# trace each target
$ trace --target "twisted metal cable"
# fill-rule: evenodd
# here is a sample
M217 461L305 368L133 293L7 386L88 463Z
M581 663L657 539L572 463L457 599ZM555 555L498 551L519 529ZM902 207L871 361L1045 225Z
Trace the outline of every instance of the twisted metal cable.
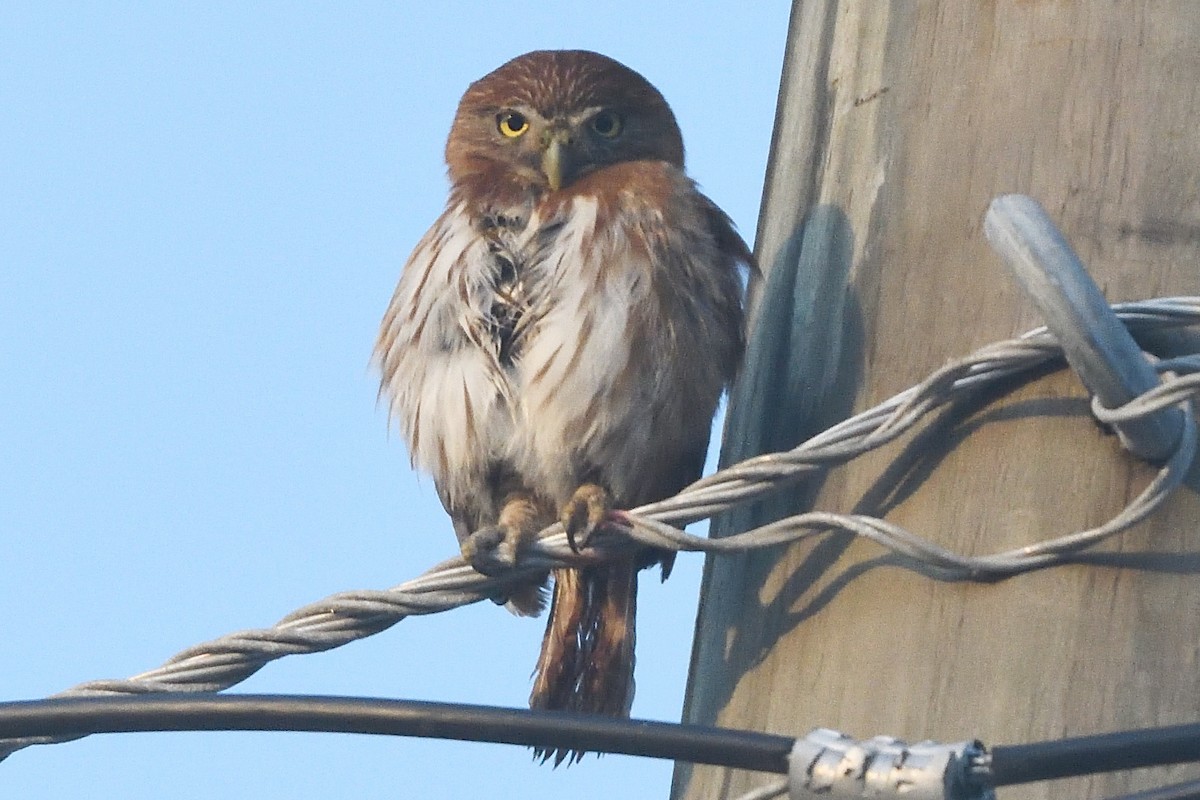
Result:
M756 456L698 481L675 496L623 513L628 528L604 530L583 553L573 553L559 524L546 528L514 569L502 575L482 576L460 558L453 558L392 589L342 592L298 609L269 628L237 632L181 651L159 667L123 680L98 680L78 685L55 696L138 694L160 692L217 692L245 680L270 661L289 655L320 652L381 632L412 615L432 614L500 595L512 584L557 566L597 563L630 546L628 540L664 549L726 553L777 546L833 531L849 532L934 568L945 579L992 579L1061 563L1076 553L1126 529L1150 515L1183 480L1195 455L1198 437L1191 399L1200 392L1200 353L1161 361L1158 368L1169 371L1160 385L1118 409L1096 409L1101 420L1129 419L1175 405L1183 411L1184 427L1177 446L1150 484L1114 518L1095 528L1000 553L974 557L958 555L883 519L862 515L812 512L789 517L744 533L713 540L683 533L683 525L733 508L893 441L912 429L928 414L978 391L1061 358L1061 349L1044 327L1013 339L989 345L936 371L919 384L815 436L790 451ZM1175 297L1120 304L1112 308L1134 333L1200 324L1200 297ZM0 740L0 760L25 746L67 740L58 736Z

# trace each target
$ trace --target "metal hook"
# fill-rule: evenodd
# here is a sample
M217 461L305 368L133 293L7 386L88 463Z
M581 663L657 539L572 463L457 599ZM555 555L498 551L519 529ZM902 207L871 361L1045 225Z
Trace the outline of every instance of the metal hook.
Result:
M1047 326L1062 345L1066 359L1091 393L1107 408L1118 408L1158 384L1158 376L1126 328L1118 319L1085 268L1045 210L1034 198L1012 193L993 199L983 223L986 237L1039 308ZM1124 446L1139 457L1156 462L1164 461L1175 449L1182 431L1182 412L1176 408L1166 408L1142 418L1113 424Z

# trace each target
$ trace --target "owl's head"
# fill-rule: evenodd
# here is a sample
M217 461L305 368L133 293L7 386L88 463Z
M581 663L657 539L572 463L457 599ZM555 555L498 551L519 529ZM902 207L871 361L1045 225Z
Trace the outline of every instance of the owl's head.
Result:
M545 192L559 190L606 165L635 160L664 160L682 169L684 157L682 137L672 111L660 93L643 76L612 59L590 51L534 51L515 58L472 84L461 99L445 151L451 181L457 186L474 181L486 183L492 191Z

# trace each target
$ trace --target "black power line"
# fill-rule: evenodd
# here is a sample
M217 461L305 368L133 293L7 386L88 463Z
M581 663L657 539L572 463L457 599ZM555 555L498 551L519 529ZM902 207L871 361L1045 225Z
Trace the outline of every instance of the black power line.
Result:
M58 698L0 703L0 738L75 737L96 733L162 731L203 731L236 730L332 732L425 737L628 754L786 774L794 738L753 732L639 720L624 720L580 714L458 704L364 698L261 695L205 695L165 694Z
M1166 727L1087 736L1017 745L991 747L990 784L1000 786L1145 767L1200 761L1200 724L1193 723Z
M727 729L640 720L624 720L580 714L458 704L351 697L168 693L160 694L70 697L0 703L0 740L0 750L34 743L35 737L75 738L95 733L163 731L210 731L233 730L332 732L425 737L626 754L785 774L795 740L791 737ZM1200 761L1200 723L992 748L981 763L958 766L969 790L1146 767ZM1191 782L1126 796L1120 800L1200 800L1200 782Z

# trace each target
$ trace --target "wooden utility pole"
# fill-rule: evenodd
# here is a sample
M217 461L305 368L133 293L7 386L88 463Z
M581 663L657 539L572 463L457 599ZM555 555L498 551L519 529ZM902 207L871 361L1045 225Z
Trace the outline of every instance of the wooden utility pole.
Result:
M1012 191L1032 195L1049 211L1110 301L1200 293L1200 6L1190 2L846 2L798 0L794 6L757 248L764 276L752 294L752 342L744 375L732 398L723 461L790 447L830 424L906 388L949 360L1042 323L986 240L981 221L992 197ZM707 564L685 721L800 735L820 725L853 734L1004 744L1200 720L1200 469L1158 514L1084 561L987 584L942 582L874 545L840 536L740 557L716 556ZM1073 373L1059 371L943 415L921 433L714 524L718 536L809 508L880 515L964 554L990 553L1096 525L1112 516L1154 473L1090 419L1086 392ZM1000 798L1099 798L1196 775L1187 768L1124 773L1001 791ZM679 767L673 792L675 798L732 798L766 779L722 769Z

